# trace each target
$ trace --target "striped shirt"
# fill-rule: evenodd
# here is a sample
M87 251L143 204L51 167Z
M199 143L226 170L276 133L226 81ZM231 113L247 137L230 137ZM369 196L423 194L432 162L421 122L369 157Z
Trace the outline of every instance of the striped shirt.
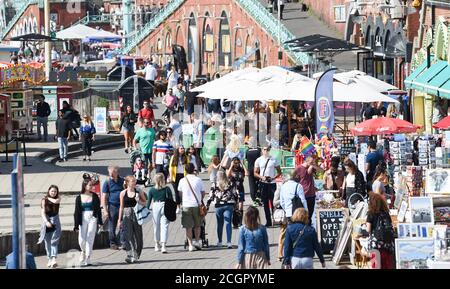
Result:
M168 142L164 142L160 140L159 140L154 143L153 148L153 153L155 156L155 164L158 165L162 165L168 162L168 153L172 151L173 149L172 145Z

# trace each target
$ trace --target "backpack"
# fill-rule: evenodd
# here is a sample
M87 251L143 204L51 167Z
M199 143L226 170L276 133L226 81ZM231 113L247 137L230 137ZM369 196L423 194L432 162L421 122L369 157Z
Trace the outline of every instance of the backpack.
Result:
M175 201L173 199L167 192L171 190L167 187L166 188L166 197L164 205L164 214L168 221L173 222L176 220L176 213L177 205Z
M378 218L377 223L374 229L372 234L375 242L380 243L388 244L394 242L394 232L391 219L386 213L382 213Z
M297 192L299 184L297 184L295 189L294 196L292 199L292 214L294 213L296 209L304 207L300 197L298 196Z

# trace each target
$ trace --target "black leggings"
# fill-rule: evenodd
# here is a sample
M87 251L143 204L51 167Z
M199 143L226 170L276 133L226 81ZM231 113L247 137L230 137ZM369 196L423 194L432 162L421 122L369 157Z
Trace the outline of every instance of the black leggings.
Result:
M89 156L90 157L92 153L92 145L93 143L92 136L88 136L84 134L81 135L82 147L83 151L85 156Z
M271 206L273 211L273 203L274 195L276 188L276 184L268 183L261 183L262 188L261 191L261 197L264 207L265 216L266 220L266 226L272 226L272 214L270 206Z
M184 178L184 174L176 174L174 185L174 190L176 197L176 202L178 205L181 204L181 198L178 191L178 186L181 179Z
M249 186L250 192L250 194L252 201L255 201L258 196L257 195L257 180L254 175L253 173L250 173L248 177Z

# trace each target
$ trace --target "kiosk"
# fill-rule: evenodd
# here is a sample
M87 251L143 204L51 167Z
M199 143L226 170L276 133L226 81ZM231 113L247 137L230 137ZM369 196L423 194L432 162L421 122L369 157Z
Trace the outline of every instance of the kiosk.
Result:
M7 89L0 92L4 94L9 96L11 108L12 123L12 127L13 131L22 130L27 132L32 133L33 127L33 93L31 89Z

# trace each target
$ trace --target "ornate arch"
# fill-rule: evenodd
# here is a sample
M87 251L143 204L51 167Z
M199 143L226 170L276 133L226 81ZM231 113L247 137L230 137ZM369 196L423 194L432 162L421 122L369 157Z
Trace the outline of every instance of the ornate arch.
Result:
M434 44L435 54L437 58L444 60L446 59L447 55L448 37L448 29L445 24L441 21L440 20L438 24L436 27Z
M230 67L232 62L231 55L231 31L229 19L225 10L221 14L221 18L219 26L219 42L218 49L219 47L218 56L218 62L219 66Z

